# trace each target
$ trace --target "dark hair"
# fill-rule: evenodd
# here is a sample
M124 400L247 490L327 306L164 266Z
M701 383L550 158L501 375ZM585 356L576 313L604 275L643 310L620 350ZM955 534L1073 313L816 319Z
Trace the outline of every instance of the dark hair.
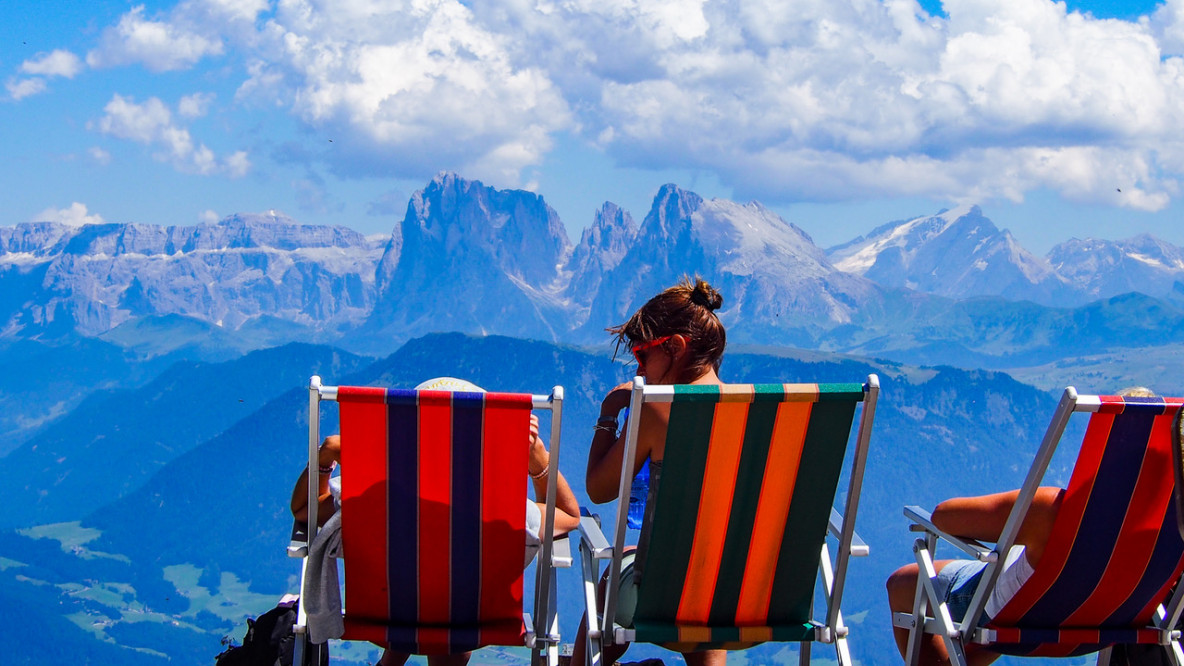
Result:
M679 334L687 338L689 359L687 369L692 379L701 376L710 367L718 372L726 342L726 330L715 313L722 305L723 297L706 282L697 276L693 280L685 275L679 283L654 296L623 324L606 329L616 336L616 354L623 344L628 348L667 336Z

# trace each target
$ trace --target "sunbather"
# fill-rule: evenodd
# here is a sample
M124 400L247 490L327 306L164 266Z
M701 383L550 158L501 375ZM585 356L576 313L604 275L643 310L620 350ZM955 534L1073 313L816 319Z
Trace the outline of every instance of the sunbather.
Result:
M1001 610L1032 573L1043 555L1065 491L1057 487L1039 487L1017 534L1015 544L1007 555L1003 569L987 601L979 624L984 625ZM1019 494L1018 489L1008 492L950 499L938 504L931 517L935 527L949 534L993 543L998 541ZM936 583L938 594L944 596L953 621L962 622L981 579L987 563L974 560L943 560L933 563L938 574ZM912 612L919 572L917 564L909 564L898 569L889 578L886 584L891 612ZM941 636L928 634L923 637L920 664L946 664L950 661ZM976 644L965 645L966 660L973 666L988 664L1001 656ZM893 635L903 657L907 649L908 630L895 626ZM1144 387L1131 387L1117 394L1128 397L1155 397L1154 393Z
M538 418L531 414L528 472L536 497L544 502L527 501L525 566L529 564L539 547L547 487L547 475L557 473L555 523L554 531L556 535L567 533L579 525L579 506L567 482L559 471L550 469L549 453L538 431ZM342 443L339 435L331 435L324 439L319 449L318 525L323 525L336 511L340 502L340 476L332 476L333 470L340 464ZM306 522L308 518L308 468L302 472L293 489L291 501L291 510L296 520ZM416 389L484 391L471 383L450 378L438 378L421 383ZM470 652L447 655L428 655L429 666L462 666L469 661ZM386 649L379 663L383 666L398 666L406 662L410 655Z
M624 324L608 329L617 336L618 350L622 344L630 348L638 364L637 374L645 378L648 384L721 384L718 373L726 341L725 329L715 313L722 304L721 295L702 279L685 279L653 297ZM587 493L593 502L602 503L616 499L620 480L626 435L622 413L628 406L632 384L625 383L616 387L603 399L590 450L586 480ZM650 477L656 479L660 474L664 442L648 439L643 435L639 438L634 470L644 475L647 465ZM617 621L624 626L631 624L636 601L632 584L632 553L627 553L623 561ZM721 649L684 653L687 664L693 666L725 664L726 652ZM582 622L573 650L573 664L583 664L585 657L585 626ZM611 664L623 655L629 645L615 645L605 651L604 664ZM644 501L646 490L635 485L636 503Z

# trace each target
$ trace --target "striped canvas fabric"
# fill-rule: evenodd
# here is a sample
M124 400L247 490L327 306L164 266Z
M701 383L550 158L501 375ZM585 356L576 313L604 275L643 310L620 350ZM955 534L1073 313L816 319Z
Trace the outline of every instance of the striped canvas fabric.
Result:
M679 649L738 648L769 640L801 641L814 639L811 607L820 554L857 403L864 399L862 384L746 385L648 387L639 432L668 423L660 477L654 480L638 557L639 598L634 621L637 639ZM654 420L655 412L668 412L668 419Z
M1091 652L1111 643L1157 643L1158 632L1146 630L1159 603L1184 569L1184 546L1176 524L1171 428L1182 399L1130 398L1103 396L1091 419L1046 551L1032 575L987 627L997 631L992 650L1012 654L1062 656Z
M345 558L345 639L366 640L404 652L424 654L457 652L491 644L523 645L523 560L525 521L527 442L532 401L530 394L468 393L340 387L338 394L342 443L342 535Z

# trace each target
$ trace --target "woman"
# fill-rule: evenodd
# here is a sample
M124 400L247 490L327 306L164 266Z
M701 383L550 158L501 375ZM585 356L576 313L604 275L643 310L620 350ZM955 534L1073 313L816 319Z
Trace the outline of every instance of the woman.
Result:
M624 345L632 351L638 365L637 372L649 384L721 384L718 373L726 341L725 329L715 313L722 304L722 295L701 279L684 279L652 298L624 324L608 329L617 339L617 349ZM626 435L622 413L629 404L632 383L625 383L616 387L603 399L590 450L586 478L587 495L595 504L616 500L621 474ZM664 441L643 436L638 439L634 467L639 475L649 474L656 478L660 475ZM623 557L622 590L616 620L625 627L631 625L636 598L632 591L632 552ZM727 658L724 650L706 650L682 654L689 666L722 666ZM584 664L585 628L582 624L574 646L573 664ZM614 645L605 650L604 663L611 664L622 656L629 645ZM644 501L646 489L635 482L635 501Z

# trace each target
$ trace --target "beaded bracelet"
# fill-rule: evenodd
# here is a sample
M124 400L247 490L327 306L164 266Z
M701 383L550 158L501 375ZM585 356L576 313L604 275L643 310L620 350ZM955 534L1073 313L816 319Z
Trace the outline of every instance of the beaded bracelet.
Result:
M547 476L549 469L549 464L536 474L530 474L531 480L540 480Z

